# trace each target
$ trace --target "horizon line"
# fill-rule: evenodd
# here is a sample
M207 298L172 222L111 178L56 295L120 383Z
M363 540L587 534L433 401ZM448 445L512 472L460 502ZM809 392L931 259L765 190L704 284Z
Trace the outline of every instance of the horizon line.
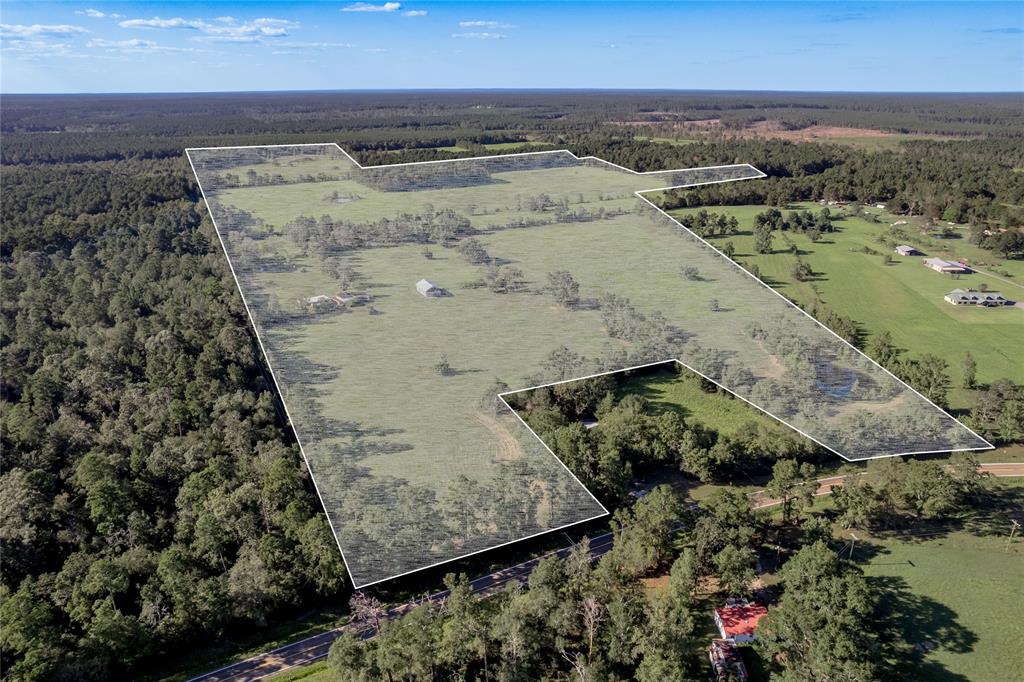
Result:
M436 94L479 93L542 93L661 94L753 94L776 95L780 94L801 95L901 95L976 96L1024 96L1024 90L853 90L748 89L658 88L634 88L594 87L485 87L365 88L291 89L229 90L165 91L148 90L126 91L73 91L5 92L0 88L0 97L67 96L151 96L317 94L406 94L413 93Z

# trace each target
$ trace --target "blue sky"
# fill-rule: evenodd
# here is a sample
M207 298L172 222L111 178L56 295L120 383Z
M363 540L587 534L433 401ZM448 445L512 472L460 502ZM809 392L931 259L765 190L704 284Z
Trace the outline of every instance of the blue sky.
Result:
M0 0L0 89L4 92L131 92L431 88L640 88L888 91L1024 91L1024 3L764 2L385 2L15 2Z

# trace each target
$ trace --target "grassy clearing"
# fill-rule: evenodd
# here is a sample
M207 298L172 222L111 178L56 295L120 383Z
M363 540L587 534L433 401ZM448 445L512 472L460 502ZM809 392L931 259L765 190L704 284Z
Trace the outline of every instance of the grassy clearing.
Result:
M954 388L962 381L961 362L968 350L977 360L979 381L988 382L1002 377L1024 382L1024 367L1017 352L1024 340L1024 311L1018 308L990 309L952 306L942 299L952 288L977 287L982 283L1013 296L1015 289L987 275L971 274L956 280L923 267L920 257L900 258L875 239L888 227L853 216L836 221L839 231L815 243L795 232L788 235L801 251L801 258L815 270L813 281L795 282L790 275L797 256L781 250L786 246L777 235L773 254L754 254L752 230L754 215L766 209L762 206L742 206L711 209L737 216L742 234L713 241L719 247L726 241L732 241L736 249L736 259L743 265L757 264L762 278L780 293L804 306L813 302L816 288L829 308L860 323L868 336L887 329L897 345L915 354L932 353L949 359ZM964 407L972 403L969 393L956 387L951 393L952 407ZM883 254L894 255L895 264L884 265ZM800 204L792 208L821 208L813 204ZM933 254L942 257L954 257L951 252ZM878 255L863 252L864 247L877 251ZM689 209L675 212L678 216L694 210ZM1001 266L1018 267L1016 261ZM922 245L924 252L934 255Z
M719 390L705 391L699 376L689 371L677 372L667 369L656 374L634 377L623 382L619 389L621 394L637 394L646 398L655 412L672 411L680 413L687 421L697 423L726 435L732 434L745 424L753 422L775 429L790 431L784 425L724 391Z
M887 590L883 605L891 610L905 641L935 649L921 655L922 661L892 661L893 666L909 679L932 680L970 680L979 682L1007 680L1007 670L1018 669L1022 661L1019 643L1024 640L1024 627L1019 617L1019 605L1024 602L1024 541L1020 537L1007 548L1008 520L1001 517L997 521L980 524L969 530L923 532L916 536L889 538L860 537L867 542L855 553L870 581ZM995 482L993 486L1019 505L1024 492L1019 483Z
M515 512L536 520L535 532L592 517L603 511L515 418L488 414L480 402L499 378L513 388L566 378L562 369L545 361L562 346L592 360L573 369L579 376L605 358L619 367L663 360L675 356L720 378L729 370L749 370L746 393L758 382L771 393L776 381L802 399L804 407L780 415L807 433L842 420L842 410L821 405L819 381L798 361L749 335L753 324L771 326L761 337L843 350L836 340L699 241L677 232L669 221L645 208L632 192L677 181L676 173L637 176L606 166L547 154L528 161L541 167L522 169L521 160L489 163L449 164L387 171L391 175L429 180L438 189L380 192L332 146L295 153L285 150L258 166L229 167L237 177L321 177L321 181L251 185L218 191L214 205L235 205L261 220L256 224L222 215L218 225L245 288L266 294L248 299L273 367L342 545L358 544L371 572L395 559L406 570L464 553L462 539L423 541L432 531L449 538L449 530L429 528L422 508L443 500L460 474L484 487L489 499L506 499L490 489L513 462L529 472L513 474L537 494L536 507ZM480 282L485 272L449 246L410 243L407 224L448 208L469 220L490 257L521 272L519 292L500 294ZM375 239L397 245L343 250L340 255L356 273L350 286L372 294L373 305L315 314L306 300L336 293L340 286L318 247L372 232ZM844 351L832 359L843 376L852 369L881 386L877 396L853 394L847 406L885 409L916 425L918 409L934 412L861 358ZM642 344L609 337L597 300L609 292L627 298L644 316L663 315L666 322ZM548 273L568 268L579 285L582 306L559 306L545 289ZM459 528L508 541L529 534L489 519L481 532L462 524ZM416 293L415 283L425 277L452 295L428 299ZM928 442L960 430L949 419L921 431ZM289 223L305 215L325 226L317 239ZM287 325L263 323L281 311L296 315ZM646 319L627 311L625 326L643 329ZM698 270L699 277L682 277L682 265ZM859 436L850 441L868 450L872 446ZM219 171L232 159L216 156ZM236 157L249 164L254 154L247 152ZM418 495L395 505L396 495ZM445 357L448 370L436 369Z
M523 141L518 141L498 143L488 143L481 145L489 152L506 152L511 150L522 151L526 151L531 148L547 146L551 143L540 141L527 140ZM469 148L457 145L450 146L444 146L428 147L422 148L455 153L468 152ZM395 154L400 154L409 151L408 149L395 149L393 150L388 150L388 153Z
M657 143L668 144L675 146L685 146L699 142L695 139L676 138L651 136L634 136L634 139L642 141L648 141Z
M887 151L898 150L903 142L923 140L950 140L955 138L907 134L886 134L888 135L840 136L824 138L815 141L822 143L845 145L869 151Z
M527 149L535 147L541 147L549 145L550 143L539 141L528 140L522 141L499 143L491 143L482 145L489 151L503 151L523 149Z

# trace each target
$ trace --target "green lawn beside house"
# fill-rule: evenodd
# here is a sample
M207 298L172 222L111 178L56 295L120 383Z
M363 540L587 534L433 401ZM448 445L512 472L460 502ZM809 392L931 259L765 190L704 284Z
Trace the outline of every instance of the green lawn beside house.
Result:
M807 308L818 297L828 308L861 324L865 339L887 330L897 346L914 355L931 353L947 359L953 387L949 398L952 408L966 407L972 403L970 392L961 389L963 359L969 351L977 363L978 381L989 382L1003 377L1024 383L1024 363L1020 362L1020 348L1024 347L1024 308L984 308L950 305L942 297L954 288L978 288L983 284L1013 300L1024 299L1024 263L1002 260L967 243L966 239L938 240L928 237L905 240L929 256L945 258L965 257L980 268L1014 275L1007 281L977 272L954 279L925 267L920 256L900 257L877 239L891 227L889 222L876 223L861 217L848 216L834 221L838 230L815 243L806 236L793 232L775 233L773 253L755 254L752 231L755 216L768 207L759 206L709 207L708 211L737 216L741 234L709 240L719 248L730 240L735 248L735 259L746 267L756 264L763 280L788 298ZM800 258L811 266L815 275L808 281L798 282L790 275L798 257L787 250L783 235L799 248ZM818 204L796 204L789 208L820 210ZM700 209L685 209L672 212L677 218ZM894 262L886 264L884 255L891 255Z

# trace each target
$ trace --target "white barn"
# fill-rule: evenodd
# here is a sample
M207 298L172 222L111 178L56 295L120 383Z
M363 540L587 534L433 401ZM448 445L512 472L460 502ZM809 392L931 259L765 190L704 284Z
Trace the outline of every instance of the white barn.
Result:
M416 289L423 297L439 297L444 295L444 290L426 279L421 279L416 284Z

